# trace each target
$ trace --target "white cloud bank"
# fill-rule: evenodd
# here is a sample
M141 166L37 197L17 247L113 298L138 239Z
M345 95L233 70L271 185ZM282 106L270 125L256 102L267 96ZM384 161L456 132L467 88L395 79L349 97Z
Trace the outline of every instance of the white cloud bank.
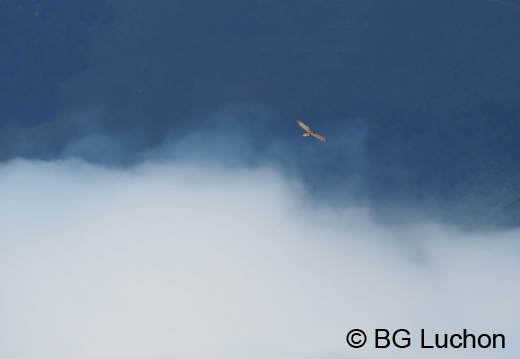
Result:
M390 227L375 223L362 208L332 209L311 204L302 185L267 168L245 170L174 164L145 164L128 170L111 170L70 160L50 163L15 161L0 166L0 357L12 359L56 359L271 358L518 358L520 353L520 288L517 283L520 272L520 231L466 234L440 225L420 223L405 228ZM474 333L504 333L507 349L420 349L418 334L422 327L429 333L461 333L464 328ZM412 332L412 346L407 349L374 349L373 332L375 328L408 329ZM370 336L365 349L350 349L344 341L348 331L355 328L365 329Z

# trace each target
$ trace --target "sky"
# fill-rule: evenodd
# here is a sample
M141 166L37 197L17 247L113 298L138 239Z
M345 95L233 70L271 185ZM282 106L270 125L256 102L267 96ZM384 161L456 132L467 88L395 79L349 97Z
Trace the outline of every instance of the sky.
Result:
M208 1L28 0L22 2L0 1L3 58L0 64L0 160L20 158L51 160L79 156L91 162L117 166L133 165L166 143L200 139L231 136L235 142L221 146L225 162L248 143L252 145L246 157L238 159L248 165L267 160L296 172L310 187L323 188L323 182L335 186L328 199L345 203L353 199L369 204L375 211L391 213L400 206L427 217L467 227L516 228L520 223L520 151L516 142L520 134L519 75L520 45L518 41L520 4L516 1L473 0L424 2L401 0L390 3L363 0L318 2L314 0L289 1L245 0ZM295 149L298 118L331 139L319 152L310 147ZM308 157L321 158L308 167Z
M520 353L520 292L515 280L520 274L520 168L519 41L519 0L397 1L234 0L212 1L27 0L0 2L0 76L0 320L0 356L8 358L233 358L517 358ZM421 328L433 338L436 333L504 334L506 349L420 349ZM375 329L410 330L411 348L374 348ZM355 328L367 332L367 344L358 350L347 346L346 335ZM326 143L302 136L298 118L329 139Z

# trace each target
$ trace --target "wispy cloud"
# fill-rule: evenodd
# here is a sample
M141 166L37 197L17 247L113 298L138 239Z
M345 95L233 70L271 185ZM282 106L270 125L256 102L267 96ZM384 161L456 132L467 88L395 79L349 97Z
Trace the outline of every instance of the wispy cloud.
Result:
M1 248L0 255L0 312L1 356L8 358L156 358L173 357L196 358L412 358L489 358L517 358L520 291L515 282L520 273L518 231L467 234L435 223L416 223L400 227L377 224L365 209L357 207L333 208L316 204L303 184L267 166L246 169L172 162L146 163L124 170L109 169L72 160L49 162L12 161L0 167ZM433 333L451 333L466 328L477 333L500 332L507 336L506 350L467 350L449 351L417 349L348 349L344 336L352 328L425 329Z

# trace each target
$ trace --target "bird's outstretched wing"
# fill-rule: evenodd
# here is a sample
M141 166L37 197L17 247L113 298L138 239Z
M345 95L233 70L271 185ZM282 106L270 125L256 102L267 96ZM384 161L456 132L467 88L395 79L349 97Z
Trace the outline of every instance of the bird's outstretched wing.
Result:
M314 137L321 141L326 142L327 140L327 139L319 134L318 134L313 131L310 134Z
M310 127L303 123L302 121L298 120L297 119L297 124L306 131L309 132L311 131Z
M318 134L314 131L308 126L301 121L299 120L297 120L297 124L307 132L302 135L305 137L312 136L323 142L326 142L327 140L326 138Z

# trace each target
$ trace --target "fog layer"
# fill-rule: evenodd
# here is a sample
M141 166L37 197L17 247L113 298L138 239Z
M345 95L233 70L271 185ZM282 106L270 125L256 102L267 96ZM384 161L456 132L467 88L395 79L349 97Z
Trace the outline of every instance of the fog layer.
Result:
M307 186L266 165L244 169L223 165L165 161L161 163L150 161L122 170L103 167L72 160L45 162L15 160L0 166L0 247L0 338L0 356L13 359L118 358L419 358L517 358L519 353L520 293L516 279L520 273L518 231L467 233L433 223L414 223L400 228L376 223L363 207L333 207L316 204ZM474 333L503 333L506 337L506 349L419 349L418 333L422 327L430 333L460 333L465 328ZM411 330L413 345L407 349L375 349L370 336L376 328ZM353 328L364 329L370 337L366 348L353 350L346 345L345 336Z

